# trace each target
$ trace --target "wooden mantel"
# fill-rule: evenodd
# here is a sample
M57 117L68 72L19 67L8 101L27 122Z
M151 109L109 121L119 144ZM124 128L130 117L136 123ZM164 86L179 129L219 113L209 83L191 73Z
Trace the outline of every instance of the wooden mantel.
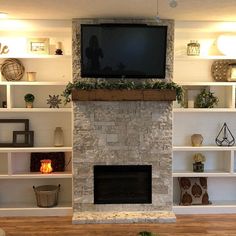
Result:
M155 89L142 89L130 90L122 89L124 90L111 89L113 90L105 89L97 89L87 90L73 89L72 92L72 100L75 101L172 101L176 100L176 92L175 90L165 89L161 90Z

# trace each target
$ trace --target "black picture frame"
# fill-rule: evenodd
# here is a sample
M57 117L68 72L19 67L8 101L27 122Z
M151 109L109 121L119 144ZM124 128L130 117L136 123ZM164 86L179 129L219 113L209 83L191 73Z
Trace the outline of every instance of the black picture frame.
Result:
M24 125L24 130L20 131L13 131L13 139L12 143L0 143L0 147L33 147L34 143L34 131L30 131L29 128L29 119L0 119L0 123L23 123ZM19 135L24 135L25 137L25 139L23 143L18 143L17 140L17 136Z

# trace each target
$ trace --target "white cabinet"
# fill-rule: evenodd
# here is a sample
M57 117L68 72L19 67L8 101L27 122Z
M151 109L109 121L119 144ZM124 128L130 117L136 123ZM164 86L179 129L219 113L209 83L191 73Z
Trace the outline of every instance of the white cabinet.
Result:
M71 56L38 55L32 56L15 56L22 62L25 67L26 71L32 71L36 72L36 81L32 82L27 81L26 75L19 81L7 81L2 77L0 83L0 119L29 119L30 130L34 130L34 147L0 147L0 216L53 215L69 215L72 211L72 168L71 164L72 152L72 111L71 104L64 105L63 99L61 95L65 87L72 77L72 69ZM65 156L66 168L65 172L54 172L50 174L42 174L39 172L30 172L30 160L32 152L38 152L42 153L49 152L65 152ZM59 202L58 206L51 208L41 208L37 207L33 186L48 185L48 184L61 185L59 196ZM12 130L19 130L19 124L9 123L0 124L0 143L12 143ZM64 135L64 147L54 147L53 142L53 135L56 127L62 127ZM59 99L62 99L59 108L51 108L47 101L50 95L59 95ZM31 92L35 97L34 108L25 108L24 95ZM4 108L1 106L4 101L8 105ZM4 61L7 58L1 57L0 62Z
M175 66L174 81L186 88L190 93L191 99L195 99L196 93L205 88L209 88L219 99L218 105L214 108L180 108L175 106L173 112L174 121L173 122L173 190L174 212L178 214L221 213L236 213L236 147L220 147L215 144L215 139L225 121L236 139L236 118L235 95L236 83L232 82L217 82L212 79L211 74L211 65L215 59L228 59L224 57L207 57L203 58L195 57L175 57ZM179 206L179 202L180 192L178 180L179 177L208 177L208 192L210 201L212 201L212 205L184 206ZM204 173L193 172L193 155L197 153L202 153L206 158ZM204 140L201 147L191 147L191 135L196 133L203 135Z

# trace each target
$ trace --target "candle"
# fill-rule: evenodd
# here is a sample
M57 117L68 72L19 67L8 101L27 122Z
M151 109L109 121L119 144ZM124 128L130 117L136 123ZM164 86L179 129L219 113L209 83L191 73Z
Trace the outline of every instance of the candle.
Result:
M62 49L62 43L61 42L57 42L56 47L56 49Z
M49 159L43 159L45 160L41 160L41 164L40 171L42 174L48 174L52 172L53 170L51 164L51 160Z
M194 100L189 100L188 103L188 108L194 108Z
M36 72L27 72L27 77L28 81L35 81L36 79Z

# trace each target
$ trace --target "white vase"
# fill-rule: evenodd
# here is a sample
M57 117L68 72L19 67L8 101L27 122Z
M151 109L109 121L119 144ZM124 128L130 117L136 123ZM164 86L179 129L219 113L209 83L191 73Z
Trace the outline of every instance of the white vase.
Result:
M36 72L27 72L27 77L28 81L30 81L31 82L36 80Z
M63 131L61 127L56 127L54 131L54 145L55 147L59 147L64 146L64 136Z

